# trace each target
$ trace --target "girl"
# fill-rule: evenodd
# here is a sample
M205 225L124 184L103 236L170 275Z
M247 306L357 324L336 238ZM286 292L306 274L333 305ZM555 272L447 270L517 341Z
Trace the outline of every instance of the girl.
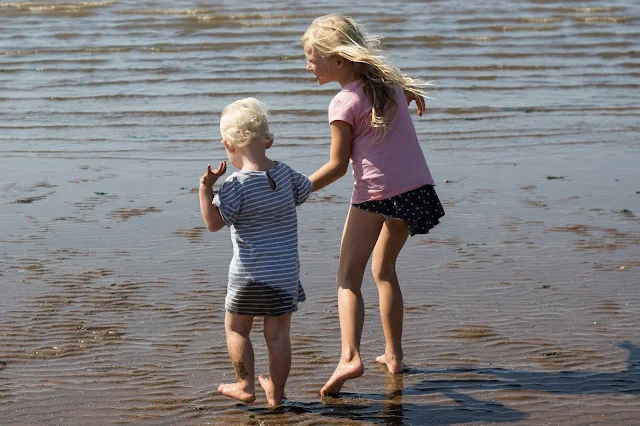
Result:
M315 19L301 39L307 60L307 69L314 74L319 84L338 82L343 88L329 104L329 121L332 135L329 161L309 177L316 192L344 175L351 160L355 182L341 243L337 280L342 352L338 367L321 391L322 395L337 395L345 381L361 376L364 371L360 353L360 343L364 318L364 305L361 292L363 276L368 260L373 253L372 270L378 290L380 310L386 345L384 354L377 357L375 361L386 366L391 373L403 372L401 337L403 324L403 299L396 272L396 260L409 235L428 233L445 213L433 187L434 183L417 138L408 107L412 100L416 101L419 116L423 113L425 89L431 84L409 77L386 61L378 49L379 39L366 34L352 18L332 13Z
M232 103L223 110L220 125L224 145L230 162L240 170L227 178L214 198L212 186L226 171L226 162L222 162L213 173L209 164L200 182L199 198L202 216L208 229L215 233L226 225L230 227L234 254L229 268L228 285L225 303L225 327L228 348L238 382L233 384L220 384L218 391L227 396L249 403L255 400L254 354L249 336L255 316L264 316L264 334L269 354L269 380L259 375L259 380L271 405L280 405L291 364L290 324L292 312L297 311L297 304L306 298L299 279L299 267L296 206L302 204L311 192L312 186L310 180L283 163L270 160L264 151L272 146L273 136L269 131L266 106L254 98L248 98Z

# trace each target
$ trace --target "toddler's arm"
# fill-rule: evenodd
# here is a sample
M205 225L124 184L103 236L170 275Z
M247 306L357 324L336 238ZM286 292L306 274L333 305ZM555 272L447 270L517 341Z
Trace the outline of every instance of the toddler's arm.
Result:
M207 165L207 171L200 180L199 195L201 213L208 230L212 232L215 232L223 228L225 224L217 206L212 203L214 196L212 187L220 176L222 176L226 171L226 162L222 161L214 173L211 170L211 166Z

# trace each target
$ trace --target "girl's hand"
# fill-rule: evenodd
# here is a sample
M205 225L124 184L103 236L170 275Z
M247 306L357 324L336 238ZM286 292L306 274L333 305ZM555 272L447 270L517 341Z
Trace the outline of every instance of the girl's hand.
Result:
M200 184L208 188L210 188L214 185L218 178L225 174L226 170L226 161L221 161L218 168L212 172L211 165L207 165L207 172L201 177Z
M404 91L405 96L407 101L407 104L410 105L412 101L415 101L416 103L417 108L418 116L422 116L423 113L425 108L425 104L424 97L409 91Z

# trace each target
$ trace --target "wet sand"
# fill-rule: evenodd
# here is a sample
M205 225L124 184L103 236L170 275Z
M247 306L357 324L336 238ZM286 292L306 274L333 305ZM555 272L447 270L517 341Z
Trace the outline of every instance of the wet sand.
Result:
M1 166L11 179L2 190L2 297L0 411L7 424L78 424L100 417L102 424L179 424L256 423L336 424L349 420L364 424L476 424L503 422L582 424L616 424L635 419L640 405L639 298L637 288L640 268L638 216L640 196L634 193L633 164L616 169L607 162L607 150L591 148L577 159L563 158L563 150L533 150L534 162L514 153L515 164L502 164L486 155L471 165L444 152L432 156L435 171L440 169L438 190L448 214L430 235L411 238L399 262L406 307L405 348L409 372L390 378L373 360L383 347L374 283L368 273L364 285L367 313L362 349L367 368L366 376L345 385L343 398L321 401L317 393L332 371L340 349L334 279L340 232L347 204L349 178L316 195L300 209L301 263L308 300L294 317L293 336L294 359L286 407L274 413L266 409L264 394L251 406L240 406L214 392L218 382L231 380L233 373L224 346L223 303L230 248L228 232L206 233L199 216L196 191L201 162L109 160L92 166L76 159L2 159ZM612 174L590 182L585 162L597 159ZM256 324L257 371L266 372L266 351ZM308 173L314 164L297 161ZM564 179L547 179L552 173L567 175ZM273 148L273 156L280 159L281 148Z
M410 19L401 14L417 7L407 2L385 19L366 12L362 19L388 38L402 66L439 81L442 89L424 117L414 119L447 214L430 235L411 237L398 263L405 294L405 375L390 376L373 362L384 346L373 279L368 272L363 288L367 315L362 346L366 375L345 385L340 398L321 400L317 393L333 371L340 351L335 282L340 235L350 196L350 176L316 194L299 210L302 279L308 298L293 319L293 364L284 407L270 411L260 390L253 405L241 405L215 392L219 383L233 380L223 329L225 282L231 250L228 231L208 233L201 222L196 187L207 163L224 159L215 121L222 106L236 98L256 94L273 107L274 157L310 174L328 157L327 104L336 87L314 87L296 42L317 9L255 11L233 7L205 11L183 4L144 10L126 2L34 9L1 3L2 104L11 106L0 120L0 292L0 417L2 425L43 424L286 424L327 425L634 424L640 411L640 204L637 86L636 20L640 12L631 2L612 7L591 3L590 11L571 3L537 2L472 12L429 2ZM268 371L260 321L255 326L256 372ZM23 29L28 22L38 28L42 39ZM60 20L72 25L64 32L53 23ZM264 50L242 44L248 37Z

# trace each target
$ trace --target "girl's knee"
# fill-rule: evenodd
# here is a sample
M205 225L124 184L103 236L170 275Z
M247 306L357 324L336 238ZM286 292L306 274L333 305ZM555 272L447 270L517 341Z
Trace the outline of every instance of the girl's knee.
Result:
M336 282L339 288L355 290L359 290L362 284L364 273L366 268L366 264L354 266L355 265L340 265L338 271Z
M395 263L388 263L378 262L374 259L371 266L372 274L377 284L388 282L393 282L397 281L396 268Z
M357 279L352 278L354 277L344 276L345 277L338 276L336 280L337 286L339 290L348 290L354 292L352 293L360 294L363 280L363 278Z

